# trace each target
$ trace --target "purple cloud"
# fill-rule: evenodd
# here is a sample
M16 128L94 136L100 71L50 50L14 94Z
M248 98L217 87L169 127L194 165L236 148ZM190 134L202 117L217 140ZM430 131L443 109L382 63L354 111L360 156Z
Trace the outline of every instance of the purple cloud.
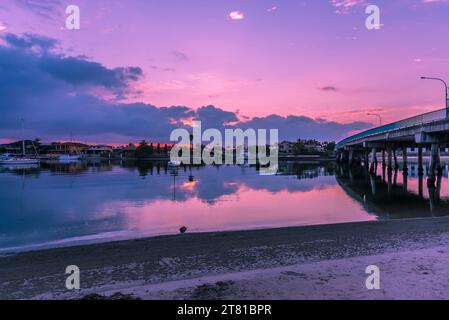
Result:
M324 140L338 139L351 131L368 128L372 124L361 122L343 124L301 116L286 116L272 115L264 117L248 118L236 111L227 111L211 105L204 106L197 109L186 106L175 106L159 107L143 103L123 103L107 100L92 93L92 89L100 87L108 90L119 96L133 90L133 84L143 78L142 70L138 67L121 67L110 69L97 62L90 61L83 57L71 57L55 52L56 41L42 36L28 34L20 36L7 34L2 37L6 45L0 45L0 95L1 99L0 138L18 138L18 122L21 117L26 119L27 135L31 138L39 137L47 140L64 138L72 131L76 137L87 140L104 142L105 138L114 143L126 143L143 139L164 142L168 142L171 131L180 127L188 128L184 124L193 119L202 120L204 128L213 128L222 129L230 127L280 129L280 139L314 138Z

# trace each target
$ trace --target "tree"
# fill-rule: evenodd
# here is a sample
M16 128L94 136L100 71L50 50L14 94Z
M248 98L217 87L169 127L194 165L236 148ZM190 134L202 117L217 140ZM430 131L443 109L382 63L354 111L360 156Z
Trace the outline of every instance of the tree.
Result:
M293 154L295 155L299 155L304 153L305 151L305 143L301 139L297 139L299 140L293 145Z
M154 149L153 144L149 145L148 144L145 140L142 140L136 150L136 156L139 158L143 158L151 156L154 152Z
M334 151L336 146L336 142L334 141L330 142L324 142L323 144L323 148L326 150L324 151L332 152Z
M147 144L146 140L142 140L139 145L139 147L143 147L148 146L148 142Z

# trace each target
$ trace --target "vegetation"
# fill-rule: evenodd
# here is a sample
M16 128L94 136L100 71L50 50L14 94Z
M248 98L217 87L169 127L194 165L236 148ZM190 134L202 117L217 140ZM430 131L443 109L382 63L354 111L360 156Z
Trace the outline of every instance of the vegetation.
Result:
M150 157L153 155L154 151L154 149L153 144L149 145L148 144L145 140L142 140L136 150L136 157L141 158Z
M155 147L153 143L149 143L143 139L136 148L135 155L138 158L143 158L156 157L167 156L169 152L169 148L168 145L162 145L158 143ZM128 146L134 146L131 142Z
M314 139L305 140L300 139L294 144L293 148L293 152L295 155L314 154L324 154L328 155L334 152L336 144L334 141L330 142L324 141L326 142L321 142Z

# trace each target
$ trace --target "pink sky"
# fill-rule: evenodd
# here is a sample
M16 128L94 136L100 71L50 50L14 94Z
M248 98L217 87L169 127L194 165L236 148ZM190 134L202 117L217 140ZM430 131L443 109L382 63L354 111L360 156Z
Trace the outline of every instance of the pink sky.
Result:
M372 112L381 114L385 123L443 107L443 90L439 83L419 80L420 75L436 76L449 79L449 24L449 2L441 0L428 1L421 0L376 1L381 10L382 29L368 31L365 26L367 0L276 1L267 0L227 1L178 0L158 1L113 1L59 0L41 1L49 6L40 6L29 0L2 1L0 12L0 34L8 32L16 34L32 32L60 40L60 51L66 55L82 55L107 67L137 66L143 69L144 77L132 86L141 92L137 95L128 95L124 102L142 102L158 106L182 105L196 108L211 104L228 111L238 111L240 116L302 115L345 123L356 121L377 123L377 119L366 114ZM67 4L77 4L81 11L81 30L65 30L65 9Z

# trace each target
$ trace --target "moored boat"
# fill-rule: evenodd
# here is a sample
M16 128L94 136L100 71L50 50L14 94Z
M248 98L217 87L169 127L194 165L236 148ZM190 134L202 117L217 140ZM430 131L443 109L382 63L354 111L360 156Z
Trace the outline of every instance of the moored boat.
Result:
M181 162L179 161L169 161L168 163L168 167L173 168L179 167L181 164Z
M73 155L69 154L63 154L58 157L58 160L62 162L67 162L76 161L80 160L81 156L76 154Z
M26 157L11 157L8 155L2 155L4 156L0 157L0 165L15 165L38 164L40 163L39 159L33 159Z
M0 165L31 165L40 164L40 160L36 158L34 159L30 158L26 156L25 139L24 137L22 140L22 156L13 156L12 158L10 154L4 154L0 156ZM24 126L24 119L21 119L22 129L22 134L23 136ZM36 156L38 156L37 153L36 151Z

